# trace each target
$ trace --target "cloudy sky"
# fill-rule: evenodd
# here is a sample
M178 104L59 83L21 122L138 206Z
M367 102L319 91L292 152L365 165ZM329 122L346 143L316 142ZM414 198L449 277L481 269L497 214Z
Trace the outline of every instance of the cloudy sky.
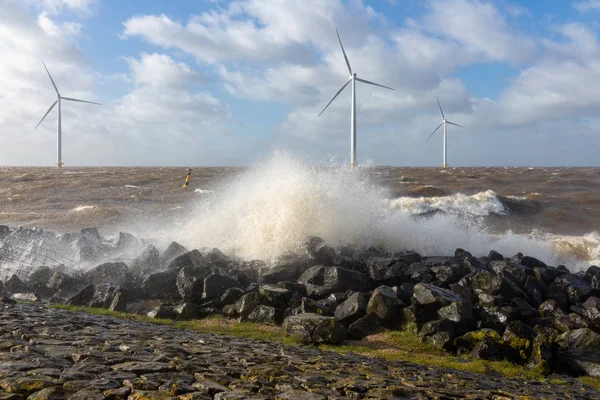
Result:
M53 165L56 161L56 108L37 129L33 129L57 96L40 61L44 59L62 95L98 102L103 106L63 102L63 159L67 165L252 165L276 149L285 149L312 162L349 161L350 91L348 87L319 118L320 111L349 77L334 29L337 25L352 67L359 77L393 87L395 91L357 84L358 161L380 165L432 166L441 164L442 136L426 139L441 120L435 97L439 96L447 118L466 127L449 129L448 164L464 166L600 165L600 45L598 41L600 0L537 2L490 0L243 0L237 1L201 0L0 0L0 165Z

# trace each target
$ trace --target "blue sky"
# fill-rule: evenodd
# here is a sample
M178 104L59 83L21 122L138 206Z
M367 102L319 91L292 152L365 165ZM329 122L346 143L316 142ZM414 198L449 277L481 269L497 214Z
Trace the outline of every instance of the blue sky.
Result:
M425 140L440 121L436 100L439 96L447 116L466 127L448 130L449 165L598 165L596 151L600 146L600 129L596 123L600 100L594 90L600 76L600 50L597 20L600 13L600 0L533 2L477 0L395 0L368 1L312 0L305 3L277 0L202 1L32 0L6 0L0 4L0 52L7 56L0 60L0 104L0 165L54 165L56 157L56 111L51 112L37 130L32 130L56 97L39 59L44 59L63 94L103 103L101 107L71 103L63 104L63 158L68 165L252 165L279 147L314 162L349 159L350 90L346 89L320 118L318 114L348 77L334 29L337 25L352 66L359 76L395 88L394 92L357 84L358 161L380 165L433 166L441 165L442 135Z

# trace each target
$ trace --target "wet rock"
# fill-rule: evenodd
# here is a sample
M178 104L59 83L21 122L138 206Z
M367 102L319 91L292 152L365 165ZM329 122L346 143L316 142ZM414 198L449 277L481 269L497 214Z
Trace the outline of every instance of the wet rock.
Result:
M533 257L527 256L523 256L520 262L521 265L531 268L547 268L547 265L543 262Z
M171 242L170 244L160 256L160 265L166 267L172 260L188 251L185 247L181 245L176 242Z
M429 268L430 267L426 265L421 261L403 267L404 274L414 283L428 283L433 281L434 277Z
M293 294L290 290L280 287L273 285L267 284L263 284L259 286L259 301L261 304L268 305L281 308L286 306L290 300Z
M187 265L182 267L177 274L176 281L177 290L179 294L184 301L199 304L202 302L202 296L204 289L204 280L211 272L210 267L206 263L201 266L195 266Z
M391 327L395 326L401 323L401 315L400 311L406 306L396 296L393 290L388 286L379 286L373 293L367 305L367 313L371 313L374 314L382 320L382 324Z
M90 284L83 289L78 293L67 300L67 305L76 306L83 306L87 307L93 299L95 292L95 286Z
M283 331L288 335L295 337L305 343L340 343L345 339L346 333L345 328L332 317L326 317L308 313L303 313L286 318L282 326Z
M4 291L8 294L27 292L29 291L28 285L21 280L15 273L9 279L4 282Z
M336 265L336 257L337 257L335 249L329 246L325 245L318 249L314 255L315 261L317 263L327 265Z
M232 260L221 251L216 248L214 248L208 252L205 257L207 262L213 267L225 271L229 270L231 265L233 264Z
M469 273L468 269L460 265L456 264L450 264L448 265L442 265L434 266L430 267L430 271L434 274L435 279L439 286L446 288L448 288L450 284L456 283L463 277Z
M147 314L147 316L151 318L162 319L176 319L178 314L174 311L173 307L169 306L162 305L156 307Z
M414 284L410 282L405 282L398 286L396 286L392 288L395 292L397 296L402 302L406 304L410 304L412 297L413 299L414 288Z
M362 293L353 293L346 301L336 307L335 312L335 317L339 322L345 326L348 326L357 320L365 316L367 308L368 303L365 297Z
M145 276L151 273L158 272L161 267L161 263L159 250L153 245L148 245L139 255L132 260L129 266L130 271L134 274L141 276Z
M533 305L538 306L547 299L548 288L541 282L533 276L528 276L525 283L524 288L525 291L531 300Z
M279 325L282 321L282 313L281 309L270 306L260 304L248 315L247 320L251 322L260 323L267 323Z
M40 301L40 298L34 293L31 292L27 293L14 293L11 297L12 299L17 301L32 302L36 302Z
M546 268L540 267L534 267L534 274L536 278L546 286L550 285L556 278L558 276L558 272L555 268L547 267Z
M176 313L176 318L180 320L190 320L198 318L201 314L200 313L200 309L197 304L189 303L183 303L177 306L172 310Z
M335 309L337 304L335 301L327 299L316 300L309 298L302 298L300 306L301 312L306 313L313 313L318 315L329 316L334 316Z
M146 298L155 299L172 299L176 300L181 298L177 286L177 276L176 269L169 270L153 273L147 276L143 281L141 285L141 290Z
M463 261L463 266L471 273L480 270L489 270L489 269L483 262L478 259L474 257L466 257Z
M484 329L476 331L470 332L456 339L455 344L459 353L470 353L472 357L488 360L500 360L504 358L504 343L497 331L490 329Z
M450 290L437 287L431 284L419 283L415 285L413 296L417 304L431 306L437 309L450 304L453 302L464 302L464 300L454 292Z
M390 263L390 260L382 260L371 263L369 267L368 272L369 277L373 284L373 285L378 286L384 285L389 286L397 286L409 280L409 278L404 271L407 267L407 265L397 262Z
M600 298L596 297L590 297L582 305L584 310L583 314L588 321L597 328L600 328Z
M549 287L548 298L556 300L560 304L573 304L585 301L590 294L592 290L590 283L583 278L577 276L572 274L565 274L556 278Z
M237 287L233 287L226 290L223 294L219 299L219 304L223 306L233 304L239 300L245 293L243 289Z
M533 276L533 270L530 268L526 268L521 265L517 265L501 260L503 261L493 261L489 262L489 266L494 272L500 276L508 275L511 279L521 286L524 285L526 280L528 276Z
M259 297L258 293L249 293L242 296L235 304L236 314L242 318L246 318L254 309L259 303Z
M523 364L528 360L532 350L532 345L535 334L533 330L527 325L521 321L511 321L507 326L502 337L506 348L506 358L514 363Z
M579 314L571 313L567 315L561 315L556 317L553 322L553 327L560 332L565 332L575 330L582 328L587 328L588 324L585 319L578 315Z
M487 256L488 260L492 261L503 260L504 258L504 256L498 252L494 250L491 250Z
M204 289L202 295L202 300L210 300L222 296L226 290L235 287L240 287L239 283L232 278L228 276L216 274L209 274L204 280Z
M511 307L515 310L515 312L521 319L525 319L533 317L538 316L538 311L530 305L526 299L519 297L513 299L510 303Z
M418 334L422 342L431 344L435 347L441 349L449 350L453 348L453 340L455 331L453 322L443 318L442 320L432 321L425 323L420 330Z
M549 374L552 370L556 352L556 344L553 342L558 335L557 331L551 328L543 327L538 325L534 329L536 333L535 339L533 340L531 356L529 360L526 364L528 368L543 374Z
M275 284L284 281L298 281L303 282L298 279L309 266L309 260L302 258L300 258L291 262L278 265L261 274L260 282L264 284Z
M27 286L31 288L31 291L41 298L46 298L50 297L53 293L47 286L48 283L53 274L51 267L43 266L38 268L28 277L27 282ZM2 292L1 287L0 292Z
M458 301L454 301L448 305L440 308L437 313L440 318L449 320L453 322L460 323L464 323L468 322L473 321L473 312L472 307L470 302L462 300Z
M134 280L125 263L121 262L109 262L96 266L85 274L85 279L90 283L94 285L103 284L110 284L114 286L132 286L134 281Z
M368 279L366 275L357 271L355 271L335 266L331 266L329 267L325 267L323 275L323 286L328 289L331 293L336 292L343 292L350 289L357 291L363 291L369 289Z
M543 317L557 317L566 314L561 308L558 302L553 299L549 299L541 304L538 309L539 314Z
M381 328L380 325L381 319L374 314L367 314L367 315L357 320L349 325L347 333L348 338L352 339L359 340L366 336L379 332Z

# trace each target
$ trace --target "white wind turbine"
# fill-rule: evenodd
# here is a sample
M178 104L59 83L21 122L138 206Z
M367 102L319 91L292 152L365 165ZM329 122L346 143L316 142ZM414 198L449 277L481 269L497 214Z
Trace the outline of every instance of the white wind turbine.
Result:
M92 104L101 105L100 103L65 97L61 96L54 81L49 72L45 64L42 59L42 62L49 76L53 86L57 94L57 99L50 107L46 113L35 128L36 129L55 106L58 102L57 136L57 168L61 168L63 164L62 159L62 141L61 134L62 136L61 127L61 100L66 100L70 101L88 103Z
M442 110L441 105L437 97L438 104L441 114L442 118L442 122L438 126L427 139L428 141L432 137L439 128L443 125L443 168L447 168L447 131L446 124L454 125L459 127L464 128L464 127L458 124L452 122L446 119Z
M394 90L392 88L362 79L358 78L356 73L353 73L341 41L337 27L336 32L345 60L349 74L349 78L322 111L319 115L320 116L334 100L345 88L351 81L352 83L351 117L351 168L354 168L356 164L356 89L355 87L356 81L385 88L390 90Z

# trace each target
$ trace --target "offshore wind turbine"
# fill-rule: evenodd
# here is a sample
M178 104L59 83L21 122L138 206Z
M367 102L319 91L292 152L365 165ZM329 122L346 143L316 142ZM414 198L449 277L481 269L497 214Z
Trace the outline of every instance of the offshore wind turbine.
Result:
M320 116L334 100L345 88L351 81L352 83L351 118L350 116L351 124L351 168L354 168L356 164L356 81L393 90L392 88L372 82L358 78L356 73L353 73L348 59L342 44L342 42L338 31L336 27L336 32L343 54L349 74L349 78L343 85L321 112L319 115Z
M42 59L42 62L56 92L57 96L57 100L53 103L37 125L36 124L35 130L40 125L45 118L50 112L57 103L58 105L57 134L57 168L61 168L63 164L62 159L62 142L61 119L61 101L63 100L101 105L100 103L65 97L61 96L54 81L45 64Z
M428 141L432 137L439 128L443 125L443 168L447 167L447 124L454 125L459 127L464 128L464 127L458 124L452 122L445 118L438 96L437 100L438 104L441 114L442 118L442 122L438 126L427 139Z

